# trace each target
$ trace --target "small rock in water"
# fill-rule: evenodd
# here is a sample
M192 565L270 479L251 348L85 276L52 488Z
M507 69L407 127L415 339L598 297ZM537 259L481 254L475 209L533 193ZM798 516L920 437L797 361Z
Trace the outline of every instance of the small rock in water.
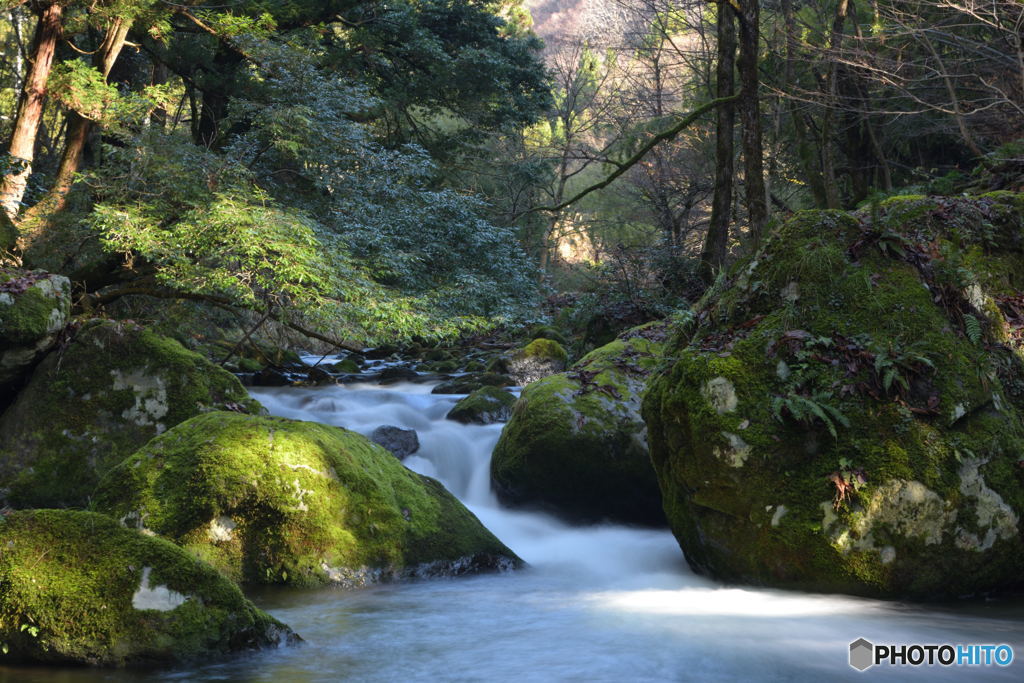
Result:
M370 436L371 440L387 449L401 461L418 451L420 447L418 436L415 430L402 428L391 425L382 425L374 430Z
M385 359L397 353L399 348L385 344L384 346L364 350L361 355L368 360L378 360Z
M291 384L291 380L281 371L271 368L266 368L254 375L253 382L255 386L286 386Z
M414 380L420 376L416 371L406 367L387 367L379 374L379 383L383 385L392 384L404 381Z
M474 391L456 404L454 408L447 414L446 418L467 424L475 423L484 424L507 421L511 415L512 407L516 403L516 398L510 391L496 387L486 386Z
M334 364L331 368L334 372L350 374L358 374L360 371L360 365L357 361L350 357Z
M315 384L328 384L334 382L334 377L323 368L315 366L315 367L310 368L307 374L308 381Z

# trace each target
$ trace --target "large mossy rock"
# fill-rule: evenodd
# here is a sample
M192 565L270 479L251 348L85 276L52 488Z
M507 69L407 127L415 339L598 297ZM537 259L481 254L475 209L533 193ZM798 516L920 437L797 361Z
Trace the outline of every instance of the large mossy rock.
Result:
M42 272L0 268L0 388L19 378L47 351L54 345L58 334L68 323L71 307L70 281L65 277Z
M63 507L84 506L101 475L157 435L198 413L227 408L243 411L261 411L234 376L168 338L161 337L131 323L89 321L75 335L64 349L50 353L37 367L12 406L0 418L0 486L7 488L7 502L15 507Z
M660 361L665 333L663 324L654 323L625 332L620 338L588 354L569 371L546 377L525 387L492 455L491 478L499 497L508 504L541 506L574 520L589 521L610 520L646 524L664 524L661 501L646 442L646 428L639 411L647 377Z
M808 212L796 215L775 234L756 257L735 269L725 283L696 306L696 321L679 329L678 341L665 352L675 363L652 382L643 407L668 521L693 568L722 580L832 592L931 599L997 589L1023 580L1024 550L1019 522L1024 509L1024 334L1024 198L1009 193L974 199L894 198L863 214Z
M114 520L91 512L56 510L18 511L0 518L0 641L4 646L0 662L25 662L119 666L182 662L254 648L274 646L297 639L287 627L255 607L233 583L171 543L123 527Z
M295 585L338 584L353 586L409 576L448 575L516 567L521 562L437 481L410 471L383 448L355 432L314 423L221 412L198 416L161 435L109 473L96 492L96 509L171 539L234 579L251 583L285 583Z

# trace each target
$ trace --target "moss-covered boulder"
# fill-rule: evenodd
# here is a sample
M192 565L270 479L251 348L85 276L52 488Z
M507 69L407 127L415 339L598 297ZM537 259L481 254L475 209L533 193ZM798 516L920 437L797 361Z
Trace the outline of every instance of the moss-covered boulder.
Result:
M42 272L0 268L0 388L8 384L22 375L47 351L54 345L58 334L67 324L70 316L71 302L70 281L65 277Z
M297 639L290 629L257 608L243 596L238 587L214 570L169 542L126 529L108 517L88 512L57 510L29 510L0 516L0 641L3 645L0 663L26 662L115 666L174 663L286 643Z
M521 386L562 371L566 368L568 361L568 354L559 342L549 339L540 338L532 341L523 348L515 350L508 359L508 374Z
M493 453L491 464L492 482L501 499L508 504L542 506L575 520L594 521L606 519L643 524L664 524L660 498L646 443L646 429L639 412L648 374L659 364L664 338L664 324L652 324L628 331L613 342L586 355L568 372L556 374L532 383L524 389Z
M511 415L512 408L516 401L516 397L509 391L496 387L487 386L474 391L458 402L446 416L449 419L464 423L489 424L508 420Z
M997 589L1023 580L1024 550L1019 522L1024 509L1024 295L1024 203L1019 195L1001 194L974 199L896 197L864 213L806 212L791 218L754 258L736 268L720 288L697 305L695 322L679 326L677 339L666 352L674 364L651 384L643 407L667 517L689 562L699 571L727 581L879 596L937 598Z
M101 484L95 498L96 509L171 539L232 578L250 583L285 583L294 585L337 584L351 586L411 576L450 575L515 567L520 561L438 482L410 471L382 447L351 431L314 423L220 412L198 416L163 434L110 472Z
M7 490L6 501L16 507L55 507L84 506L100 476L155 436L199 413L220 409L256 412L262 410L233 376L172 340L156 335L134 324L92 320L81 327L65 348L51 353L38 365L13 405L0 418L0 485Z

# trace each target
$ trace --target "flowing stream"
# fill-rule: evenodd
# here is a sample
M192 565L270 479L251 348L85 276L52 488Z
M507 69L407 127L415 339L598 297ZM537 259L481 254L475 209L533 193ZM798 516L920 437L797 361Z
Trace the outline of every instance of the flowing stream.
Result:
M307 644L182 669L140 673L42 669L0 669L0 681L215 681L307 683L337 681L730 681L856 679L1024 680L1024 602L1018 599L927 607L853 598L723 586L692 574L670 532L610 525L572 528L544 514L500 508L489 488L489 457L502 426L465 426L444 418L459 397L430 394L429 385L405 384L385 387L358 384L311 388L252 389L272 414L342 426L366 434L384 424L416 429L422 449L404 462L414 470L438 478L474 512L488 528L531 565L528 569L510 573L377 586L352 592L329 588L310 590L261 590L251 597L302 635ZM1014 647L1018 661L1008 667L876 667L860 674L847 665L848 644L861 636L875 643L1007 643Z

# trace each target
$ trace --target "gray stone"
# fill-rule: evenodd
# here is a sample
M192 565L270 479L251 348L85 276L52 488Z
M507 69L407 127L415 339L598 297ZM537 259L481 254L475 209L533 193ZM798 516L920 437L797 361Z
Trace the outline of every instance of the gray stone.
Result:
M415 430L402 428L391 425L382 425L374 430L370 436L371 440L383 447L401 460L417 452L420 447L418 436Z

